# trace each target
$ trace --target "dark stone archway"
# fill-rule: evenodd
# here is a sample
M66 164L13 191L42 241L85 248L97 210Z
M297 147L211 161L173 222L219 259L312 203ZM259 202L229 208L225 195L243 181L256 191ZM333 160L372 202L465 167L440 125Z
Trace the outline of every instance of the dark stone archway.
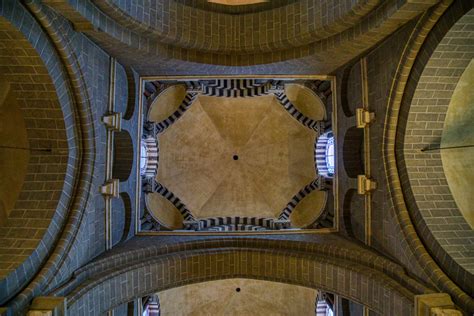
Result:
M76 272L76 278L52 294L67 296L69 304L69 311L75 315L99 314L131 300L169 288L192 283L237 277L269 280L320 289L335 293L362 304L379 313L386 315L408 315L413 313L414 295L431 291L404 273L402 268L393 262L369 250L336 235L302 235L282 236L274 235L259 238L243 237L244 238L200 237L184 238L170 236L136 237L99 259Z
M404 197L418 233L430 254L450 278L465 291L472 296L474 292L474 232L461 214L455 202L448 185L439 150L424 150L440 146L444 123L449 104L457 83L472 58L473 44L472 32L460 32L460 30L472 28L473 9L469 10L468 5L457 4L452 6L428 37L415 63L400 111L400 122L397 132L397 160Z
M29 36L31 29L38 25L31 24L32 16L24 15L25 22L19 28L4 17L0 17L0 27L2 35L0 40L2 57L0 61L0 66L3 79L10 84L10 93L17 103L23 115L27 138L27 148L17 150L26 150L29 155L26 172L20 193L3 226L0 230L0 244L2 268L0 270L0 303L3 303L28 282L38 270L50 251L61 230L67 210L68 203L73 186L72 182L65 181L66 177L73 177L75 162L68 160L75 156L75 152L71 153L69 147L74 147L77 140L74 137L74 119L64 119L71 116L71 108L67 98L59 99L58 95L64 93L65 87L60 84L61 76L58 66L40 43L49 41L38 34L34 39Z

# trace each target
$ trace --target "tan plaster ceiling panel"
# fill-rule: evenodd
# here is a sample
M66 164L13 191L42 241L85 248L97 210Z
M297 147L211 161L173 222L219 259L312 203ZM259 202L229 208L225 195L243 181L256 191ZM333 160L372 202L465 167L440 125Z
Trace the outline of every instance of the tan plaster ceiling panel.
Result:
M173 85L161 92L156 98L153 102L150 109L148 120L152 122L161 122L170 116L176 111L183 101L186 95L186 87L183 85Z
M455 89L450 102L446 116L441 142L441 147L460 147L440 151L444 170L449 187L457 205L462 214L473 230L474 228L474 167L474 149L472 146L474 143L474 70L474 60L472 60L462 75Z
M160 163L157 176L157 180L180 198L196 217L239 216L276 217L296 193L316 177L314 162L314 150L315 132L303 126L286 112L273 95L259 97L245 98L227 98L200 96L190 108L179 120L158 136L160 147ZM234 160L234 155L239 157Z
M145 195L146 203L148 209L152 212L154 217L158 220L159 223L167 228L174 230L183 228L182 224L183 218L181 214L177 208L169 201L159 193L149 193Z
M285 87L285 93L294 106L303 114L309 118L317 121L324 120L326 116L325 106L320 98L316 95L314 91L300 84L286 84Z
M30 155L28 150L19 150L14 148L28 148L29 146L27 131L22 110L13 92L10 88L10 84L0 78L0 140L3 146L12 148L2 148L0 151L0 227L5 224L8 216L13 209L22 189L27 170Z
M226 279L188 285L163 291L158 293L160 305L161 314L165 316L170 315L176 316L181 315L278 315L293 315L297 316L314 315L315 311L316 290L299 286L261 280L241 279Z
M309 225L315 222L321 214L323 210L326 203L327 195L325 191L314 190L300 201L295 208L291 214L290 217L291 222L294 227L304 227Z
M208 2L213 3L225 5L233 5L231 6L238 5L248 5L261 3L268 2L268 0L208 0Z

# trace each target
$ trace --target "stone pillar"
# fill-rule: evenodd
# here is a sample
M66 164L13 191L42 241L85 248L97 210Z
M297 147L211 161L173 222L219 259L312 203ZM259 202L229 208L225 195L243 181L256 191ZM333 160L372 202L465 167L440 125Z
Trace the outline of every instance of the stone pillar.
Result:
M419 295L415 296L415 316L462 316L462 313L456 307L448 294L444 293L435 293L433 294L429 294Z
M56 297L50 296L48 297L36 297L33 301L27 314L27 316L67 316L66 301L66 297Z

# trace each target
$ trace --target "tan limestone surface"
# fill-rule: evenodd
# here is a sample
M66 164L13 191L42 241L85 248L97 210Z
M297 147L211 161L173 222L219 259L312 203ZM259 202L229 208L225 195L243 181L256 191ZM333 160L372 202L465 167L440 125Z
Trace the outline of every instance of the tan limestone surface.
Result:
M445 174L450 190L459 209L470 226L474 228L474 162L474 119L474 61L471 61L461 77L455 89L451 99L445 119L441 142L441 147L460 147L457 148L441 150L441 157Z
M176 195L197 218L221 216L277 217L294 195L317 176L314 164L314 150L315 132L305 127L292 117L279 103L274 95L246 98L228 98L205 96L200 95L181 118L158 136L160 151L160 161L156 180ZM322 193L312 193L297 210L298 214L292 214L296 228L308 225L318 217L327 197ZM154 216L171 227L177 227L182 218L178 210L158 196L150 196L147 200ZM167 94L161 94L155 104L154 117L166 117L161 112L169 112L170 107L161 106L167 102L179 104L182 96L177 89ZM291 90L298 104L306 106L304 102L311 102L313 108L319 108L320 104L305 94L303 86L295 85ZM324 118L324 111L319 110L306 111L315 119Z
M313 223L318 219L322 212L326 203L327 195L325 191L314 190L300 201L295 208L290 216L292 226L297 227L303 227Z
M315 311L316 290L300 286L260 280L242 279L226 279L188 285L159 292L160 308L162 315L233 315L314 315Z
M0 148L0 226L4 225L10 212L14 207L17 199L20 194L26 174L30 155L28 150L24 150L29 147L27 132L22 111L13 93L10 89L10 85L7 82L0 80L0 141L3 148Z
M285 93L294 106L304 115L314 120L318 121L326 119L326 112L325 107L321 99L316 95L314 91L300 84L285 84Z
M182 216L178 209L169 201L159 193L149 193L145 196L147 207L152 213L155 218L159 221L160 225L172 230L184 228L182 224L183 220Z
M180 106L186 95L186 87L183 85L174 85L167 88L161 92L159 96L155 99L150 108L150 111L148 115L148 120L154 122L161 122L173 114L178 108Z
M205 96L199 96L190 108L179 120L158 136L160 151L160 162L157 176L157 180L180 198L196 217L237 216L276 217L296 193L316 177L314 162L314 150L315 132L303 126L286 112L273 95L249 98L224 98Z

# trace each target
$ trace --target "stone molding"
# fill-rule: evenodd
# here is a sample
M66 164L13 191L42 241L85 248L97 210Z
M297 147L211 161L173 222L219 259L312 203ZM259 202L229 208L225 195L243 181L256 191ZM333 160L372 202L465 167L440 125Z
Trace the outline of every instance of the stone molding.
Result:
M474 311L474 300L466 293L461 290L443 271L428 252L421 240L417 232L406 203L402 189L400 176L397 164L397 158L395 149L397 137L397 126L399 122L400 109L414 63L426 38L435 25L451 4L452 0L445 0L428 12L421 17L416 26L408 41L393 80L393 84L387 106L387 113L384 125L384 141L383 154L385 169L387 173L387 182L391 198L391 202L396 212L396 217L404 235L416 259L425 272L435 284L454 298L456 302L464 309L470 311Z
M56 291L53 295L66 295L71 305L71 312L78 313L89 299L100 300L96 295L109 295L107 289L114 288L114 282L128 283L132 287L121 292L120 297L110 296L100 308L100 312L130 300L135 296L143 296L163 289L185 284L232 277L241 277L258 278L318 288L337 293L356 301L366 304L373 310L389 315L412 314L414 294L431 293L430 290L407 275L400 266L369 250L338 236L325 234L317 236L299 235L280 237L275 236L259 238L207 237L180 238L168 236L156 237L136 237L107 255L77 271L76 278ZM369 285L358 290L352 287L362 286L361 282L348 282L354 278ZM391 302L378 296L390 291ZM153 278L141 280L145 275L159 273ZM201 261L207 268L202 269ZM133 274L139 278L132 280Z

